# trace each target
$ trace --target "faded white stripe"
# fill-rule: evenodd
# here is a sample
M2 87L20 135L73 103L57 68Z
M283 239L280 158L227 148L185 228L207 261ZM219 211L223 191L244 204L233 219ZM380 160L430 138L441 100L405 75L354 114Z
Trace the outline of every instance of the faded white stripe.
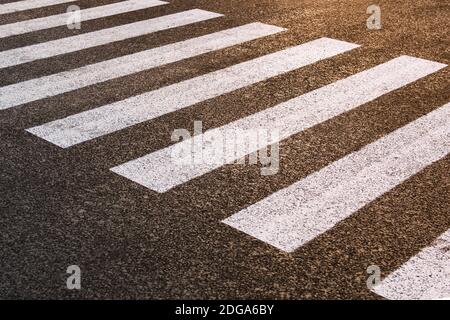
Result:
M79 35L38 44L6 51L0 52L0 68L3 68L19 64L77 51L143 35L159 31L186 25L219 17L223 15L215 13L197 9L182 12L142 21Z
M222 127L211 130L203 134L203 140L209 140L219 131L219 136L224 136L226 132L232 131L262 129L268 131L277 129L280 133L279 140L283 139L341 114L408 84L445 67L445 65L421 59L403 56L306 94L274 107L236 121ZM111 170L154 191L163 192L220 167L221 159L214 159L209 164L186 166L171 160L173 150L187 149L193 141L187 140L116 167ZM247 154L257 151L249 148L244 144L238 144L236 154L227 156L227 164L239 159ZM203 151L212 154L215 147L206 145Z

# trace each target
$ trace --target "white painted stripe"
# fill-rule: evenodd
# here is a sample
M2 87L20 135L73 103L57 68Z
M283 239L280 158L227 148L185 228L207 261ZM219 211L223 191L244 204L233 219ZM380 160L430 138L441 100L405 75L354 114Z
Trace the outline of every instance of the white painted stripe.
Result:
M60 73L7 86L0 88L0 110L16 106L33 101L60 94L88 86L153 68L231 46L280 32L285 29L259 23L254 23L188 40L109 60Z
M152 0L128 0L107 5L81 10L80 13L81 22L115 15L119 14L167 4L167 2ZM70 12L61 14L13 23L12 24L0 25L0 38L2 38L31 32L66 25L73 13Z
M25 0L23 1L19 1L10 3L2 4L0 6L0 15L33 9L55 5L74 2L78 0Z
M418 172L431 163L445 156L450 150L450 103L431 113L345 157L292 185L239 212L223 221L227 224L287 252L291 252L334 226L367 204Z
M216 135L224 136L226 132L237 131L245 131L259 129L270 131L275 129L280 132L279 139L270 141L274 143L341 114L419 79L444 67L445 65L412 57L402 56L386 63L323 87L279 105L231 123L222 127L207 131L201 136L205 140L210 140ZM227 155L227 159L211 159L211 163L200 165L182 165L172 160L171 155L175 150L186 149L192 144L192 138L116 167L111 170L131 180L158 192L164 192L192 179L220 167L222 162L231 163L257 150L239 142L235 155ZM212 155L217 145L205 145L202 151Z
M308 43L258 58L192 79L108 105L29 129L28 131L61 147L68 147L134 125L224 94L287 72L346 51L356 47L356 45L332 39L322 38ZM226 36L233 38L242 33L237 30L224 32ZM250 25L249 30L252 34L257 30L261 31L265 29L260 25ZM219 44L226 38L214 36L212 39L215 43ZM268 27L271 33L273 27Z
M450 300L450 229L442 235L430 246L424 249L418 254L412 258L398 269L392 273L380 283L373 288L374 292L388 299L395 300Z
M182 12L151 19L128 24L70 37L6 51L0 52L0 68L3 68L40 59L46 58L85 49L139 36L159 31L186 25L219 17L223 15L198 9L197 9Z

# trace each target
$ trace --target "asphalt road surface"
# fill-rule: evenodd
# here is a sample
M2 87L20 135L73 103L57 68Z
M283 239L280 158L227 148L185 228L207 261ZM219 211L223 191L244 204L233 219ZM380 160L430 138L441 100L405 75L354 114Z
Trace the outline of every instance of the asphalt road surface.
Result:
M0 0L0 298L215 299L434 299L450 297L450 137L449 42L450 4L444 0L395 1L205 0L142 0L20 1ZM224 162L213 147L227 144L212 138L251 131L275 134L267 141L252 147L238 137ZM203 162L180 163L173 154L203 137ZM66 285L68 265L80 266L81 290L69 290ZM267 146L270 163L255 163L233 163ZM192 134L201 120L202 130L192 140L173 142L174 129L187 129Z

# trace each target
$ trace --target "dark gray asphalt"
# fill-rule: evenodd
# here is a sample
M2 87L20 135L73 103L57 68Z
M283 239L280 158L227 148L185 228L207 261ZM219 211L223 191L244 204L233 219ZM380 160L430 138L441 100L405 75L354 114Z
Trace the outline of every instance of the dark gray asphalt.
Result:
M404 54L449 64L448 30L450 7L447 1L423 0L413 2L397 1L377 1L382 10L383 30L371 31L365 28L367 1L221 0L172 0L169 5L82 23L82 30L69 30L64 26L0 40L1 51L198 7L226 15L213 20L0 70L0 86L6 85L171 43L246 23L258 21L287 28L288 32L128 76L0 112L0 298L165 298L201 298L378 299L366 288L367 266L378 264L386 276L450 227L450 156L446 157L368 205L332 229L291 254L284 253L256 239L222 224L221 220L442 105L450 100L448 68L347 113L285 140L281 146L281 172L275 176L261 177L257 166L226 166L160 195L109 172L109 168L170 145L170 133L177 128L192 128L192 119L202 119L206 129L223 125ZM65 150L27 133L24 129L125 98L324 36L360 44L361 48L258 84ZM67 4L0 16L0 24L4 24L64 12ZM65 286L67 265L78 264L82 271L82 290L69 292ZM78 1L82 8L115 2L110 0Z

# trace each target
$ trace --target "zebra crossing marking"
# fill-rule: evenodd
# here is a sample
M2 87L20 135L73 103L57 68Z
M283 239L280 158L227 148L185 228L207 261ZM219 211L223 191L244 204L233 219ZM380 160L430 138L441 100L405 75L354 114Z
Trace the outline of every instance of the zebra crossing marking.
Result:
M291 252L333 227L359 209L450 152L450 103L364 147L315 173L229 217L222 222L287 252ZM354 49L357 45L326 38L310 42L118 102L26 130L64 148L96 138L218 96L335 55ZM235 129L244 130L255 128L282 128L278 142L292 135L350 110L439 70L446 65L411 57L403 56L331 84L266 110L203 134L208 137L214 131ZM88 66L0 88L2 99L6 97L6 105L0 104L0 110L73 90L197 55L277 33L285 29L259 23L254 23ZM223 15L198 9L194 9L165 16L21 48L0 52L0 68L6 67L76 51L163 30L219 17ZM448 297L450 291L449 272L450 229L437 242L414 257L374 288L374 292L390 299L431 299ZM170 158L174 145L112 168L111 171L158 192L164 192L215 169L219 165L203 164L190 168L174 166ZM84 10L84 21L164 4L160 1L129 0L126 5L118 9L124 2ZM0 32L9 26L9 35L2 34L0 38L53 27L66 23L64 14L0 26ZM75 0L27 0L0 6L0 14L71 2ZM239 149L231 162L257 150L247 150L243 154ZM114 66L127 70L118 72L98 71ZM149 100L158 104L152 109L144 105ZM183 52L179 55L169 53L178 49ZM160 60L145 67L155 57ZM12 99L19 92L24 98ZM27 96L23 90L34 88ZM353 92L351 97L346 96L344 92Z
M257 129L269 130L276 129L280 132L278 142L292 135L344 113L439 70L446 66L442 64L408 56L402 56L377 66L333 83L276 106L218 128L207 131L200 138L207 140L219 132L224 132ZM115 173L157 192L165 192L179 185L209 172L221 166L224 161L217 160L207 164L197 165L181 165L172 160L174 150L186 149L193 142L189 139L115 167L111 169ZM227 155L226 163L230 163L256 151L242 144L237 146L235 155ZM56 129L54 135L50 137L59 144L66 143L57 138L62 133ZM204 146L202 151L212 155L215 145ZM41 136L49 137L46 132ZM52 125L57 128L58 122ZM72 129L67 125L68 132ZM33 131L39 134L39 129ZM90 130L94 131L95 126Z
M286 252L291 252L323 233L329 230L358 210L429 165L450 153L450 103L368 145L359 151L352 153L286 188L273 194L226 219L223 222L235 228Z
M450 300L450 229L443 234L431 245L423 250L412 258L374 287L372 291L379 295L392 300L439 300L441 299Z
M169 29L207 20L223 16L222 14L215 13L198 9L190 10L146 20L88 33L65 38L0 52L0 68L8 67L37 60L77 51L106 44L136 37L155 32Z
M150 92L71 116L29 129L28 131L52 143L64 148L125 128L198 103L290 71L352 49L358 46L357 45L326 38L323 38L267 55L223 69ZM261 30L260 26L255 29Z
M0 15L5 14L34 9L55 5L68 3L72 2L76 2L78 0L23 0L25 1L20 1L3 4L0 5Z
M128 0L107 5L99 6L87 9L80 10L81 22L115 15L144 9L167 4L167 2L152 0ZM66 25L71 13L63 13L55 15L34 19L3 25L0 25L0 38L3 38L56 27Z
M3 87L0 87L0 110L17 106L34 101L64 93L113 79L143 71L213 51L222 49L281 32L286 29L260 23L253 23L175 43L116 58L51 75L42 77Z

